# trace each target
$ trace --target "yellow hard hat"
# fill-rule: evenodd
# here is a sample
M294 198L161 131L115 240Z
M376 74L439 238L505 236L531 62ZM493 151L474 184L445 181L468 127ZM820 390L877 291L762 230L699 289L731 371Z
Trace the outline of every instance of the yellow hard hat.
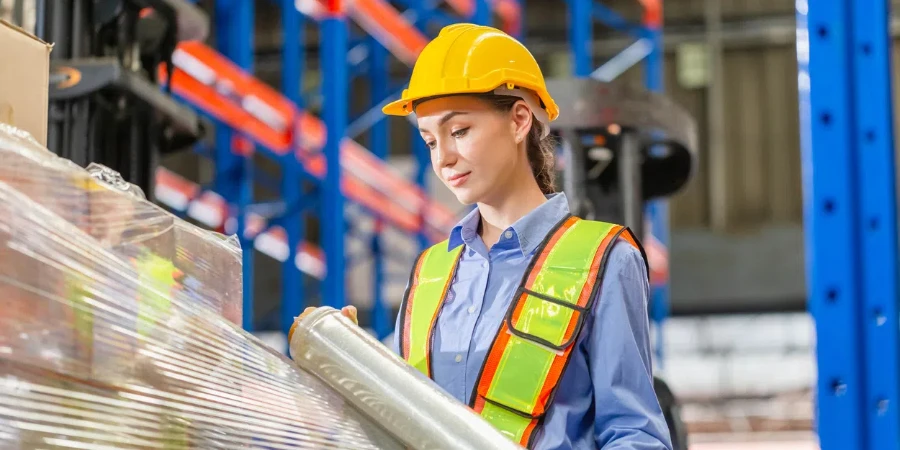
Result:
M547 90L543 75L535 59L528 49L513 37L495 28L464 23L445 26L436 38L427 44L418 57L412 73L408 89L404 90L400 99L385 106L382 111L387 115L405 116L413 112L413 103L427 98L457 94L496 92L502 94L522 96L527 100L530 95L523 96L520 90L529 91L539 99L540 105L529 104L537 117L550 122L558 117L559 109Z

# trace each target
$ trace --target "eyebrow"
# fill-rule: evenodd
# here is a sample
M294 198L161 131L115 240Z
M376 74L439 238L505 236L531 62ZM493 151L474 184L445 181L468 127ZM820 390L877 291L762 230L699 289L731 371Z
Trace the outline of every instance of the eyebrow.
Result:
M448 121L452 118L458 115L464 115L469 113L462 111L452 111L445 114L445 115L441 117L438 123L438 126L442 126ZM428 131L426 130L420 128L421 131Z
M455 116L467 114L466 112L458 111L451 111L443 116L439 121L439 126L443 125L448 121Z

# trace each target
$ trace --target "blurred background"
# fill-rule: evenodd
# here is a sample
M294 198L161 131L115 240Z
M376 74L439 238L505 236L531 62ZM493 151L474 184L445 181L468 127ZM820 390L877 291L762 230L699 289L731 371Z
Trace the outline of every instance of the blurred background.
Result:
M244 326L281 352L287 350L286 330L305 305L358 305L361 325L388 342L411 266L418 250L440 239L466 211L431 173L427 154L409 121L382 116L379 106L400 95L418 51L443 25L464 21L492 24L520 38L538 59L564 109L558 126L560 186L587 216L626 223L642 232L653 270L652 322L656 372L674 396L672 406L688 435L691 449L818 449L814 425L817 372L815 324L809 313L801 156L801 94L798 90L799 17L806 14L806 2L787 0L393 0L224 0L178 1L0 0L0 18L20 25L53 44L51 78L65 67L78 67L86 83L90 62L111 57L156 87L153 93L123 94L128 84L98 70L103 86L51 88L49 149L80 164L98 160L116 169L165 207L207 228L238 235L244 250ZM117 91L101 103L96 92Z

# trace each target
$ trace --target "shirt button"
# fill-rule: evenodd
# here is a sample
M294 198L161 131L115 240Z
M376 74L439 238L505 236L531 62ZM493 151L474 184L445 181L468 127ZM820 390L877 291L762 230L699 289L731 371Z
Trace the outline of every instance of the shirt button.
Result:
M504 236L508 239L512 237L512 231L508 230L506 232L505 230Z
M462 356L461 354L457 354L455 358L455 361L458 363L462 361Z
M488 264L488 262L486 261L481 264L482 269L483 268L487 268Z
M468 313L472 314L473 313L475 312L475 308L474 306L470 306L468 309Z

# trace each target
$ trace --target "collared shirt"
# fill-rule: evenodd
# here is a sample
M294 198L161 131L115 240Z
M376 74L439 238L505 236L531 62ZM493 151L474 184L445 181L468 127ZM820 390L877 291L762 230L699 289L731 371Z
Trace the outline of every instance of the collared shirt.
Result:
M645 266L639 251L621 238L611 250L600 290L573 351L555 397L535 438L535 449L596 449L671 450L672 446L667 426L653 388L648 313L649 285ZM468 404L483 363L523 275L534 253L554 225L570 213L564 193L549 196L547 201L501 233L500 240L489 250L477 232L480 218L477 208L468 214L451 232L448 242L448 251L464 244L457 272L437 321L433 343L432 370L435 382L458 400ZM399 333L394 333L393 350L399 354Z

